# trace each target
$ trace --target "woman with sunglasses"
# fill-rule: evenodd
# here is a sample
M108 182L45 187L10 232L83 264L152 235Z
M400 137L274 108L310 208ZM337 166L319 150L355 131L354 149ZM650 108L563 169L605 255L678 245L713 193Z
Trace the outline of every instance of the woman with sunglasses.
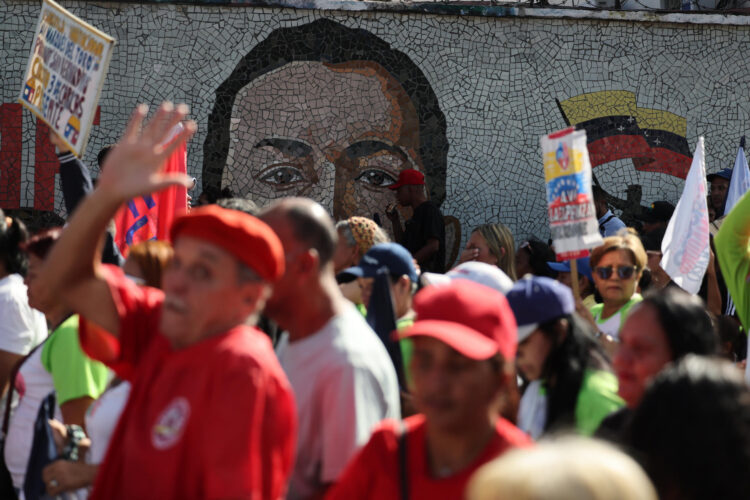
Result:
M619 337L619 332L631 307L642 300L641 295L637 293L637 285L647 261L646 253L640 240L632 229L621 231L618 235L605 238L604 244L594 249L590 257L590 261L593 272L594 282L603 302L592 307L590 311L599 334L616 341Z

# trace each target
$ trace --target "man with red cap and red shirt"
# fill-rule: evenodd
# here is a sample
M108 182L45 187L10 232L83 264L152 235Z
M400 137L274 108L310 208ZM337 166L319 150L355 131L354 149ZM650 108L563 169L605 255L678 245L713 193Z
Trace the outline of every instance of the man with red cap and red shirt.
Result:
M397 204L406 207L411 207L414 213L402 229L398 210L393 206L385 211L392 223L395 240L406 248L414 257L423 271L441 273L445 272L445 225L442 214L437 204L428 199L425 190L424 173L414 169L407 169L400 172L397 182L387 187L395 191Z
M349 499L407 498L411 499L462 498L468 480L479 467L511 448L531 444L528 436L500 416L502 396L511 378L515 376L516 326L514 316L504 296L493 289L465 280L457 280L444 286L425 288L416 295L414 305L417 319L412 326L399 334L400 338L412 338L414 345L411 369L414 404L420 413L401 422L385 420L367 444L351 462L328 496L328 500Z
M186 116L187 107L164 104L142 132L138 131L148 109L138 107L120 142L109 155L95 191L81 203L47 260L37 287L48 297L61 297L70 308L81 315L80 341L87 354L108 364L122 378L133 382L131 394L99 471L91 497L95 499L140 498L183 499L253 498L276 499L283 497L293 461L296 421L293 394L266 336L251 326L261 311L271 291L271 284L284 273L284 255L280 240L266 224L248 214L216 207L199 208L175 221L171 230L175 254L163 277L164 292L134 285L116 268L100 265L96 257L98 241L118 207L128 200L173 185L191 182L186 175L161 173L160 169L171 150L195 132L195 123L191 121L168 147L161 146L169 131ZM47 484L48 491L55 489L57 481L52 477Z

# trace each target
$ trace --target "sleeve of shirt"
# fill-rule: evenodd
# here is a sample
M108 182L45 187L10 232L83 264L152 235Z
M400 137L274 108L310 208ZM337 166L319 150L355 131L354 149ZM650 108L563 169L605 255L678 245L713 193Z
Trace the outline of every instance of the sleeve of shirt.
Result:
M134 371L150 344L158 334L159 322L163 300L163 292L149 287L139 287L125 277L121 269L114 266L104 265L105 276L120 319L119 339L92 323L80 318L79 335L81 347L88 356L105 364L115 371L122 379L132 381Z
M216 368L221 375L206 407L216 425L203 430L205 438L200 454L203 458L206 475L204 499L246 498L262 498L273 499L284 498L287 484L293 464L296 440L296 412L292 390L286 381L275 376L259 365L253 366L235 361L229 369Z
M394 431L395 423L386 420L381 428L375 431L365 446L357 453L344 470L339 479L331 488L324 499L329 500L343 500L377 498L377 492L386 489L377 487L376 483L394 482L399 480L398 461L398 440ZM392 491L399 491L397 483Z
M93 360L85 355L81 348L78 337L78 316L73 316L62 324L52 335L50 339L43 346L41 356L43 365L52 376L57 396L58 405L71 400L87 396L96 400L106 387L108 375L108 369L101 363Z
M88 169L84 163L71 153L64 153L57 156L60 162L60 181L62 189L64 201L68 215L70 216L78 204L87 194L93 190L93 184Z
M617 394L618 383L616 377L612 373L601 371L592 371L585 374L576 405L576 428L583 435L590 436L594 433L605 417L624 406L624 402Z
M726 284L736 308L737 313L746 330L750 329L750 192L747 192L725 218L714 240L719 264Z
M34 329L36 327L31 316L25 312L26 306L20 303L11 296L0 296L0 350L15 354L24 355L28 353L34 341L38 337Z
M322 397L320 401L319 414L321 422L321 465L320 479L322 483L331 483L336 481L347 464L359 449L369 440L373 430L382 419L386 418L388 409L385 397L380 386L372 373L365 368L350 364L344 364L331 372L322 385Z

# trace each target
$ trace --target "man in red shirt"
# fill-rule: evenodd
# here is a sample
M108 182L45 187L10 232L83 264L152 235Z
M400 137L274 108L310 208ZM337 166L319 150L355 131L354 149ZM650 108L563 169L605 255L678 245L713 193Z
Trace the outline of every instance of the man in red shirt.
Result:
M255 321L271 291L270 285L284 273L284 257L281 243L267 224L242 212L213 207L197 209L175 221L171 230L176 255L163 276L163 291L134 286L119 269L100 265L96 256L98 242L115 210L130 199L173 185L190 183L188 176L159 172L167 155L196 130L192 121L168 147L161 146L170 129L187 115L187 107L164 104L142 132L138 132L147 110L139 106L121 141L108 156L96 190L82 201L47 260L38 283L39 293L61 298L82 317L80 333L81 346L91 356L108 364L123 378L132 382L132 391L94 485L93 499L200 499L249 498L278 499L284 495L293 460L296 426L293 394L266 336L248 325ZM56 486L55 478L49 479L48 490Z
M414 303L417 319L413 326L399 334L400 338L413 338L414 348L411 365L413 402L421 414L407 418L402 422L384 421L367 444L352 461L328 495L328 499L367 499L396 498L410 499L463 498L466 485L471 476L480 466L513 447L530 445L530 440L524 433L500 416L502 396L512 375L516 348L516 323L506 299L499 292L470 281L457 280L445 286L428 287L417 294Z

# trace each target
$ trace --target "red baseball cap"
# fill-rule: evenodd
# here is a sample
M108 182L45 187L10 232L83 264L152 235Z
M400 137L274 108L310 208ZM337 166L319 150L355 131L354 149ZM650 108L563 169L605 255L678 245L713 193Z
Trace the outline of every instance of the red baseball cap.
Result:
M397 182L387 187L393 190L397 189L402 186L407 185L424 185L424 174L418 170L412 169L401 170Z
M427 336L441 341L468 358L479 360L485 360L500 352L506 361L514 359L517 345L517 328L515 318L504 295L493 289L468 280L456 280L443 286L425 288L416 295L414 301L416 320L412 326L399 334L400 338Z
M260 276L264 281L273 282L283 276L285 261L283 247L277 235L267 224L253 216L237 210L225 209L214 204L194 209L174 221L170 230L170 235L173 242L181 236L189 236L212 243L230 253Z

